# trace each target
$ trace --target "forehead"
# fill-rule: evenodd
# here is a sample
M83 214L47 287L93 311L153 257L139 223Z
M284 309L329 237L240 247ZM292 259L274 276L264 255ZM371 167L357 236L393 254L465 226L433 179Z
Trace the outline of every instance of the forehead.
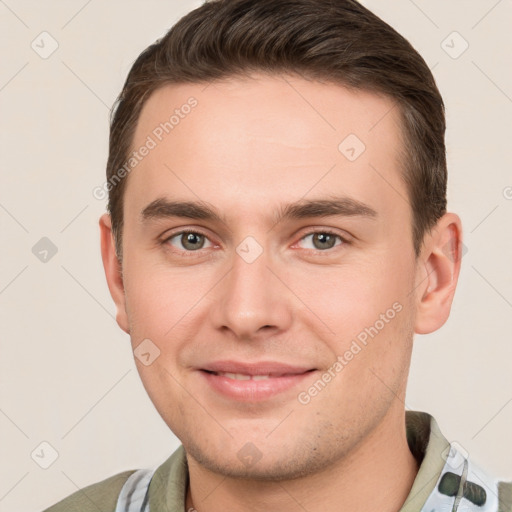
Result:
M236 77L204 84L175 84L165 86L153 93L141 111L131 150L136 151L145 146L151 147L130 174L126 191L126 204L133 204L139 208L162 195L208 200L216 198L219 205L236 208L259 201L265 205L282 200L296 200L305 195L320 195L336 191L373 204L382 209L393 209L397 204L398 196L407 196L400 174L398 155L402 148L399 111L393 100L385 96L359 90L350 90L339 85L306 80L297 76L256 74L249 77Z

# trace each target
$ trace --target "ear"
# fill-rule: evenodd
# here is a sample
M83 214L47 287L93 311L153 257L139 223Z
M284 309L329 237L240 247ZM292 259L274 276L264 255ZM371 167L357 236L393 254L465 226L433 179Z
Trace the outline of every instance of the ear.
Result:
M112 232L111 219L109 214L106 213L101 216L99 221L101 242L101 254L106 277L110 293L116 305L117 310L116 321L123 331L129 334L129 326L126 308L122 269L121 265L115 251L114 237Z
M454 213L446 213L437 223L430 234L426 235L421 253L418 259L416 278L417 287L416 292L417 313L415 323L415 333L420 334L427 334L437 330L446 322L449 316L460 270L463 246L462 241L462 227L460 218Z

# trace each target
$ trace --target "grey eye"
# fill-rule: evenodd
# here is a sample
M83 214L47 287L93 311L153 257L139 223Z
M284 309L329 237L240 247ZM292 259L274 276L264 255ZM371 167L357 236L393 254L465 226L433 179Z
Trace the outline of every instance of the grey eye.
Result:
M169 243L174 246L181 250L192 251L198 250L204 248L206 243L210 243L206 237L207 236L195 232L187 231L185 232L179 233L173 236L168 239Z
M302 238L302 242L306 241L308 246L302 248L310 248L318 250L323 250L330 249L336 246L341 244L342 240L340 236L336 234L325 232L315 232L317 233L312 233Z

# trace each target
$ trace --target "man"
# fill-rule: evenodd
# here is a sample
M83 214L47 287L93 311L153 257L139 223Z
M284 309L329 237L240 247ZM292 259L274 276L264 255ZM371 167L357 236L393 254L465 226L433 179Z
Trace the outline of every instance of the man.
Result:
M109 288L117 307L117 323L130 337L141 379L158 412L183 445L156 471L127 471L83 490L50 508L51 512L68 510L235 511L435 511L445 510L512 511L512 484L501 482L478 467L458 445L450 446L429 414L405 410L404 401L414 333L425 334L439 329L448 319L460 269L462 230L459 216L446 211L445 119L443 102L427 64L402 36L354 0L221 0L208 2L183 18L162 38L140 55L129 74L112 119L107 177L109 212L100 218L102 256Z

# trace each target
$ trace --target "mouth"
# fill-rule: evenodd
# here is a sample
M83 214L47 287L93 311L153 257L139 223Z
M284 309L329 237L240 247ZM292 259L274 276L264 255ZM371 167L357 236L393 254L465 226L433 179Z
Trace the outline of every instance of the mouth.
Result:
M263 401L286 392L292 392L306 378L316 371L316 368L296 367L274 363L245 364L230 362L220 362L209 365L205 368L201 368L199 372L203 377L206 383L211 390L225 398L238 401L255 402Z
M315 371L312 369L305 372L299 373L274 373L255 375L241 373L221 372L217 372L205 370L206 372L214 375L221 376L236 380L267 380L273 378L302 375L300 374Z

